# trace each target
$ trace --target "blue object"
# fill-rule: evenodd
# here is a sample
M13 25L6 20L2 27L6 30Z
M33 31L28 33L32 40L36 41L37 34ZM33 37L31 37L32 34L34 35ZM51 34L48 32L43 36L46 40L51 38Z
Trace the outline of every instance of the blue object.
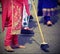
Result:
M51 20L50 16L45 16L44 19L45 22L51 21Z
M48 47L49 49L49 45L47 44L41 44L41 49L46 52L49 52Z
M38 0L38 4L37 9L38 7L37 12L38 17L39 16L42 16L43 12L42 14L42 3L43 1L42 0Z
M30 19L33 19L33 17L34 16L30 15Z
M45 8L53 8L57 7L57 0L38 0L38 9L37 14L38 16L42 16L43 12L42 14L42 9Z

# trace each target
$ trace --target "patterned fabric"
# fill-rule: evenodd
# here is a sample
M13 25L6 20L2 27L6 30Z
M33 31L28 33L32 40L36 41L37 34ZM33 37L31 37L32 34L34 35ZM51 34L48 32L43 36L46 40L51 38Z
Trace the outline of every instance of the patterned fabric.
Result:
M22 16L23 12L23 5L25 5L27 14L29 15L27 16L30 16L30 12L28 2L28 0L1 0L2 6L2 31L4 31L5 25L6 22L7 26L7 27L12 26L11 31L12 34L20 34L21 29L22 25L22 20L23 14ZM8 20L8 21L5 20L9 19Z
M22 4L20 4L12 0L12 9L11 7L12 11L12 34L19 34L21 29L21 28L22 24L21 26L22 22L22 13L21 15L22 11Z

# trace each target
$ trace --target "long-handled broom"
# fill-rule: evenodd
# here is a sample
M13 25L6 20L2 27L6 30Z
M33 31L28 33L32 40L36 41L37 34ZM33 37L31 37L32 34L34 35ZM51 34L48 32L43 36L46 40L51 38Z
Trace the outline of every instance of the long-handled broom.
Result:
M34 0L32 2L33 9L36 17L36 18L39 30L41 37L42 41L41 45L41 49L45 50L46 52L47 50L48 46L49 48L48 43L45 42L44 36L42 31L41 26L39 22L36 9L35 10Z

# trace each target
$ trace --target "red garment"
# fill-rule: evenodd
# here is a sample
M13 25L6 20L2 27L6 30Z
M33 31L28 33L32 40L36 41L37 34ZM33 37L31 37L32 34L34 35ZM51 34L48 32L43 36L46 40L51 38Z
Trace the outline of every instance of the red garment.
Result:
M9 26L9 22L8 21L10 17L11 19L11 11L12 7L11 9L12 4L11 6L11 0L5 0L1 0L2 4L2 30L4 30L5 23L7 23ZM14 2L12 3L16 3L14 4L20 7L21 7L21 11L23 8L23 6L25 3L27 14L30 15L30 11L28 5L28 0L12 0ZM20 12L21 14L21 16L23 12L22 11ZM15 7L16 7L16 6L15 5ZM16 11L16 8L15 9ZM21 29L21 28L20 27L20 29Z
M4 42L5 40L4 45L6 46L10 46L12 44L16 45L17 43L18 45L18 36L16 35L11 35L11 27L7 27L7 32L5 38Z
M30 15L29 7L28 4L28 0L1 0L2 6L2 32L4 30L6 23L7 25L7 31L5 39L5 46L11 45L12 41L15 45L19 43L18 42L17 34L19 34L19 30L20 32L22 25L21 27L22 22L22 18L23 14L22 16L23 12L23 5L27 6L26 7L27 14Z

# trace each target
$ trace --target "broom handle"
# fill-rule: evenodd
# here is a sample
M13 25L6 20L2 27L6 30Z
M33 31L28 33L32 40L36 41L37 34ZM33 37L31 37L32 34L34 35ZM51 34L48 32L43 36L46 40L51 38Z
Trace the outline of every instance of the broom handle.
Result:
M42 32L41 25L40 26L39 22L36 9L35 8L34 1L32 1L32 4L34 11L36 18L39 30L40 34L41 34L42 42L45 43L44 37Z

